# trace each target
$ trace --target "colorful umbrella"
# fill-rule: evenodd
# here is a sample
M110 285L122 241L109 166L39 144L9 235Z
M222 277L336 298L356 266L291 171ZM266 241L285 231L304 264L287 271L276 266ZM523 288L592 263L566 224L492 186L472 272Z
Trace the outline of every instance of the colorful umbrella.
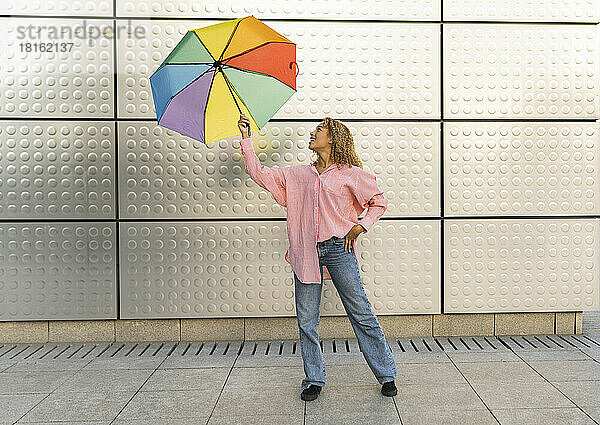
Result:
M239 134L238 122L240 113L247 115L251 122L251 129L260 130L269 120L296 91L297 64L295 44L252 16L248 16L214 25L188 31L150 79L158 124L184 135L205 143L216 141Z

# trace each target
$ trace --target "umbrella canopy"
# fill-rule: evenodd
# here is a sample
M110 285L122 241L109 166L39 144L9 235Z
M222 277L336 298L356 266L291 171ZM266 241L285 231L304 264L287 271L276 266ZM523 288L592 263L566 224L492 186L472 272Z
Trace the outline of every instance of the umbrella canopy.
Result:
M205 143L216 141L239 134L238 122L240 113L247 115L251 122L251 129L260 130L269 120L296 91L296 45L254 17L249 16L201 28L188 31L150 79L158 124L184 135Z

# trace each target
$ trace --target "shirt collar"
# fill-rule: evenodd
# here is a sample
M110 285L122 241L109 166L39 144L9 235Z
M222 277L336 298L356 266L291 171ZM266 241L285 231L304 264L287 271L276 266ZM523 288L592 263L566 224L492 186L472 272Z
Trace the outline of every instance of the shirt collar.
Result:
M321 175L327 172L332 169L337 169L337 164L335 163L328 168L321 173L320 173ZM313 166L315 165L311 163L310 165L311 167L315 172L315 173L319 174L318 169L317 171L316 166ZM343 169L345 165L342 165L342 167Z

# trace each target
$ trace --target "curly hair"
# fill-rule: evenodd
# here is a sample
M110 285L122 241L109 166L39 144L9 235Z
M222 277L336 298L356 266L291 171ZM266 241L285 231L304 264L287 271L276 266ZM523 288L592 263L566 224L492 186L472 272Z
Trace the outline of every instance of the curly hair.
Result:
M354 143L353 137L348 127L338 120L328 117L323 118L323 122L327 129L329 138L332 142L331 151L331 158L336 165L339 170L344 164L354 165L363 168L362 162L361 161L356 153ZM312 165L317 166L319 160L318 156L312 163ZM313 154L317 155L317 153L313 151Z

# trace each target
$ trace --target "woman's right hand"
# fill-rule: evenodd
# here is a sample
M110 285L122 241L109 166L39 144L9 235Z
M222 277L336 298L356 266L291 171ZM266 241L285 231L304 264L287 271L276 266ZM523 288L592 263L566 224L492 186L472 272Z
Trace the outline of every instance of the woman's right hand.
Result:
M251 132L250 129L250 120L245 114L241 113L240 118L238 122L238 127L240 130L243 139L247 138L249 137Z

